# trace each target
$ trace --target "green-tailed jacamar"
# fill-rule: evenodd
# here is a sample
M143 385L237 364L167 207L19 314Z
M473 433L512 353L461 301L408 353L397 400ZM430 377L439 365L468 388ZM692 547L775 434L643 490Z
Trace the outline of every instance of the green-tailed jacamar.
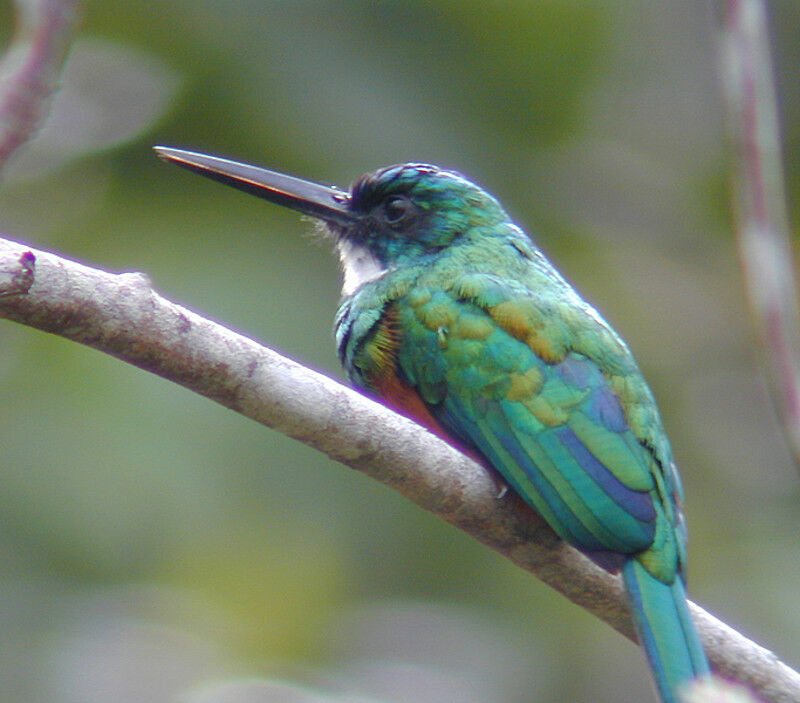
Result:
M622 571L638 633L663 702L677 703L679 686L709 671L708 663L687 607L683 573L686 555L686 531L681 509L682 488L654 398L627 346L599 314L576 293L491 195L456 173L417 163L391 166L359 178L347 192L219 158L159 147L159 155L184 167L324 221L337 248L343 269L343 298L334 324L339 356L353 384L475 455L497 471L562 537L609 570Z

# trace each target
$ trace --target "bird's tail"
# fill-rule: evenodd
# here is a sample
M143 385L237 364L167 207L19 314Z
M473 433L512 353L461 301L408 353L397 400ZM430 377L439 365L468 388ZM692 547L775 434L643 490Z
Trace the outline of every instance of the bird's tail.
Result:
M710 672L707 659L689 611L684 584L679 576L672 585L665 584L654 577L635 559L629 559L623 568L623 575L638 636L649 663L657 690L663 703L680 703L678 690L690 680Z

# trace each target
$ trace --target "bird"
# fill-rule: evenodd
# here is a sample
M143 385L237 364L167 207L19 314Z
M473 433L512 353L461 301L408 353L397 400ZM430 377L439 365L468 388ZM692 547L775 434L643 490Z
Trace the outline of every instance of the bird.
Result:
M386 167L358 178L347 191L226 159L168 147L154 147L161 158L321 221L332 240L342 265L342 297L335 320L335 338L341 363L354 386L468 452L497 474L566 541L611 572L621 572L635 628L661 703L677 703L687 683L709 674L709 664L688 607L685 584L686 528L682 510L683 490L654 396L627 345L599 313L576 292L494 197L459 173L427 164L407 163Z

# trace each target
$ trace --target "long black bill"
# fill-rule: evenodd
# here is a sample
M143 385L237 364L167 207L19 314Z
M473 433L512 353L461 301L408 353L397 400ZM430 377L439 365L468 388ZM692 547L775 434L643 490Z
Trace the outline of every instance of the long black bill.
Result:
M346 226L353 223L356 218L347 208L348 193L336 188L321 185L265 169L221 158L157 145L154 149L160 158L220 182L319 219Z

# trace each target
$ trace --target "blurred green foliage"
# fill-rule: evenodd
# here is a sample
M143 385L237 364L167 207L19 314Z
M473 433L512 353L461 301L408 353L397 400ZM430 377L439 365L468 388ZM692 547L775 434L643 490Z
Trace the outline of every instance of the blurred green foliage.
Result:
M713 17L706 3L498 2L255 2L90 0L48 127L18 155L0 190L0 233L106 269L146 271L165 295L332 375L340 375L329 330L338 295L337 273L326 244L304 235L312 229L292 214L162 164L150 152L157 143L208 151L341 185L381 165L415 159L459 169L497 195L569 277L627 337L658 396L686 484L691 535L691 591L697 600L795 665L800 664L798 476L786 455L756 367L728 218L727 179ZM104 355L10 323L0 324L0 438L0 677L3 701L217 701L289 680L281 701L649 701L645 667L635 647L496 555L373 482L210 402ZM794 222L800 184L797 5L775 4L773 27ZM12 9L0 8L0 36L7 41Z

